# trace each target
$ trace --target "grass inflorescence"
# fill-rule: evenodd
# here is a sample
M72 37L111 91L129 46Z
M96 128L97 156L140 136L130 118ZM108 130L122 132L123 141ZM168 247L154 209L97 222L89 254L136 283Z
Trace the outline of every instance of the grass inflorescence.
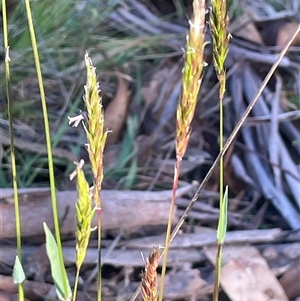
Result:
M176 162L174 173L172 195L168 224L166 234L164 256L162 270L161 283L159 296L159 300L163 301L164 285L170 239L173 213L175 205L176 192L178 185L181 161L187 149L191 131L191 123L193 119L199 92L202 80L203 69L205 64L204 59L205 35L205 0L201 0L199 1L193 1L193 15L189 23L190 26L189 31L186 37L186 45L184 65L182 75L182 86L181 95L177 109L176 120L176 136L175 140Z
M157 284L158 286L157 279L157 269L160 256L160 254L159 249L155 248L154 248L147 259L145 265L145 269L143 273L142 282L142 295L143 301L157 301L158 293Z
M228 28L229 19L227 13L227 8L225 0L212 0L212 6L210 12L210 18L209 23L212 35L213 45L213 56L214 64L217 75L220 85L220 98L223 99L226 88L226 76L225 63L227 55L229 50L228 46L229 44L230 34L227 32Z
M99 253L98 262L98 300L101 300L101 228L101 217L102 207L100 193L104 170L103 169L103 156L107 133L104 127L104 113L102 105L102 100L100 94L99 85L97 79L95 69L89 56L86 53L85 57L85 61L87 69L87 81L85 87L85 94L84 99L87 112L87 120L84 124L88 142L86 146L88 152L93 174L93 184L92 195L95 205L95 211L97 215L98 246L98 255Z

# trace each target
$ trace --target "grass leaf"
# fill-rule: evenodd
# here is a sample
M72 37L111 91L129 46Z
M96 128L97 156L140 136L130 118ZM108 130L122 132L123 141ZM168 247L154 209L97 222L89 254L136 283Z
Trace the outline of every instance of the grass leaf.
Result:
M65 267L60 265L59 257L59 253L57 244L50 230L46 224L47 223L43 223L43 225L46 237L46 249L48 257L50 262L51 270L51 274L53 278L55 284L57 295L60 300L70 300L72 295L71 289L69 283L66 272ZM63 289L63 285L64 281L66 281L68 286L68 291L66 296Z
M218 242L219 244L223 244L225 239L227 226L227 216L228 198L228 187L227 185L224 194L223 200L220 205L220 216L218 225L217 236Z
M18 283L19 284L23 282L24 282L25 278L26 278L25 275L23 268L19 259L18 255L17 254L15 261L13 271L13 277L14 283Z

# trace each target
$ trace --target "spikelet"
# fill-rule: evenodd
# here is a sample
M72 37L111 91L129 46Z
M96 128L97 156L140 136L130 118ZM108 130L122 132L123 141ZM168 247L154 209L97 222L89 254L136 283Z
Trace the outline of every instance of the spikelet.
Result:
M77 174L77 185L78 199L76 203L76 217L77 221L76 236L76 261L77 269L79 270L82 264L85 257L91 232L91 222L94 215L94 211L96 211L92 209L92 203L90 190L88 182L86 180L84 173L82 169L83 164L83 160L81 160L80 164L78 164L76 172Z

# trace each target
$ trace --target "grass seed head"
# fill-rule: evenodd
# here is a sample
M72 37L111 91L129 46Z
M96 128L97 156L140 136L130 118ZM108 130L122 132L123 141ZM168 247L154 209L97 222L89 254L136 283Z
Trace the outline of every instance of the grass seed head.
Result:
M184 66L183 71L183 77L181 97L177 110L177 123L176 146L176 150L177 156L181 159L186 151L190 135L190 125L194 115L198 95L201 84L203 69L205 62L204 62L205 32L205 0L197 0L193 2L193 15L190 21L190 28L186 38L186 49Z
M143 274L142 283L142 293L143 301L156 301L158 296L157 291L157 272L156 270L158 266L159 256L160 258L160 253L158 249L154 248L149 256L145 265L145 269Z
M100 94L99 85L97 81L96 72L91 60L87 53L85 59L86 64L87 68L87 82L85 86L85 94L84 98L87 111L87 122L84 127L87 135L88 141L86 145L94 176L94 199L97 207L101 207L100 193L101 185L103 178L103 155L107 134L108 133L104 128L104 113L102 105L102 100Z
M222 96L225 92L225 78L226 74L224 66L225 62L228 52L228 47L230 36L227 32L229 20L227 13L226 0L212 0L212 7L210 13L210 22L209 20L212 35L213 43L213 53L214 63L218 78L220 82L221 87L220 91Z

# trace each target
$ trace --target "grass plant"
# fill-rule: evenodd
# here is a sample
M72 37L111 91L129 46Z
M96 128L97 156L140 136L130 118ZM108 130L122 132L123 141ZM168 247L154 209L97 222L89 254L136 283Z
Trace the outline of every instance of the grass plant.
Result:
M85 93L84 100L87 112L86 117L87 121L83 123L88 142L86 146L93 174L93 181L92 196L95 206L95 212L97 216L98 250L98 277L97 281L98 285L97 296L98 301L102 300L101 267L101 243L102 221L101 217L102 213L102 204L100 194L104 171L103 168L103 156L105 144L108 132L104 128L104 114L102 104L102 100L99 94L100 92L94 65L86 52L85 60L87 71L87 81L85 87ZM80 177L79 181L81 182L83 191L79 190L79 197L82 196L82 201L77 206L77 217L78 221L77 240L79 235L80 237L77 244L77 250L84 250L84 255L89 238L91 219L93 215L88 203L88 195L86 189L86 181L81 172L81 170L78 170ZM69 118L69 122L76 126L85 118L81 115L75 117ZM78 252L77 257L78 255L77 276L84 256Z
M228 47L230 35L227 31L228 27L228 21L227 9L225 0L213 0L210 15L210 20L209 22L211 30L213 43L213 54L214 64L220 86L219 91L219 111L220 121L219 132L220 146L219 151L222 152L224 146L223 101L226 88L226 79L225 62L228 52ZM217 301L220 282L221 272L222 244L224 242L227 224L227 209L228 191L226 188L226 196L223 195L224 183L224 157L221 155L219 166L220 177L219 180L219 188L220 200L219 198L220 210L218 236L218 245L216 259L216 268L214 285L213 300Z
M182 88L181 97L177 108L176 123L176 139L175 143L176 159L176 165L174 169L174 173L171 204L170 205L170 210L163 255L163 261L161 278L159 296L159 301L163 300L165 277L170 240L172 221L178 184L181 162L188 146L191 130L191 123L194 116L198 95L201 84L204 64L205 30L205 0L201 0L199 1L193 1L193 15L190 21L190 28L186 38L186 48L182 79Z

